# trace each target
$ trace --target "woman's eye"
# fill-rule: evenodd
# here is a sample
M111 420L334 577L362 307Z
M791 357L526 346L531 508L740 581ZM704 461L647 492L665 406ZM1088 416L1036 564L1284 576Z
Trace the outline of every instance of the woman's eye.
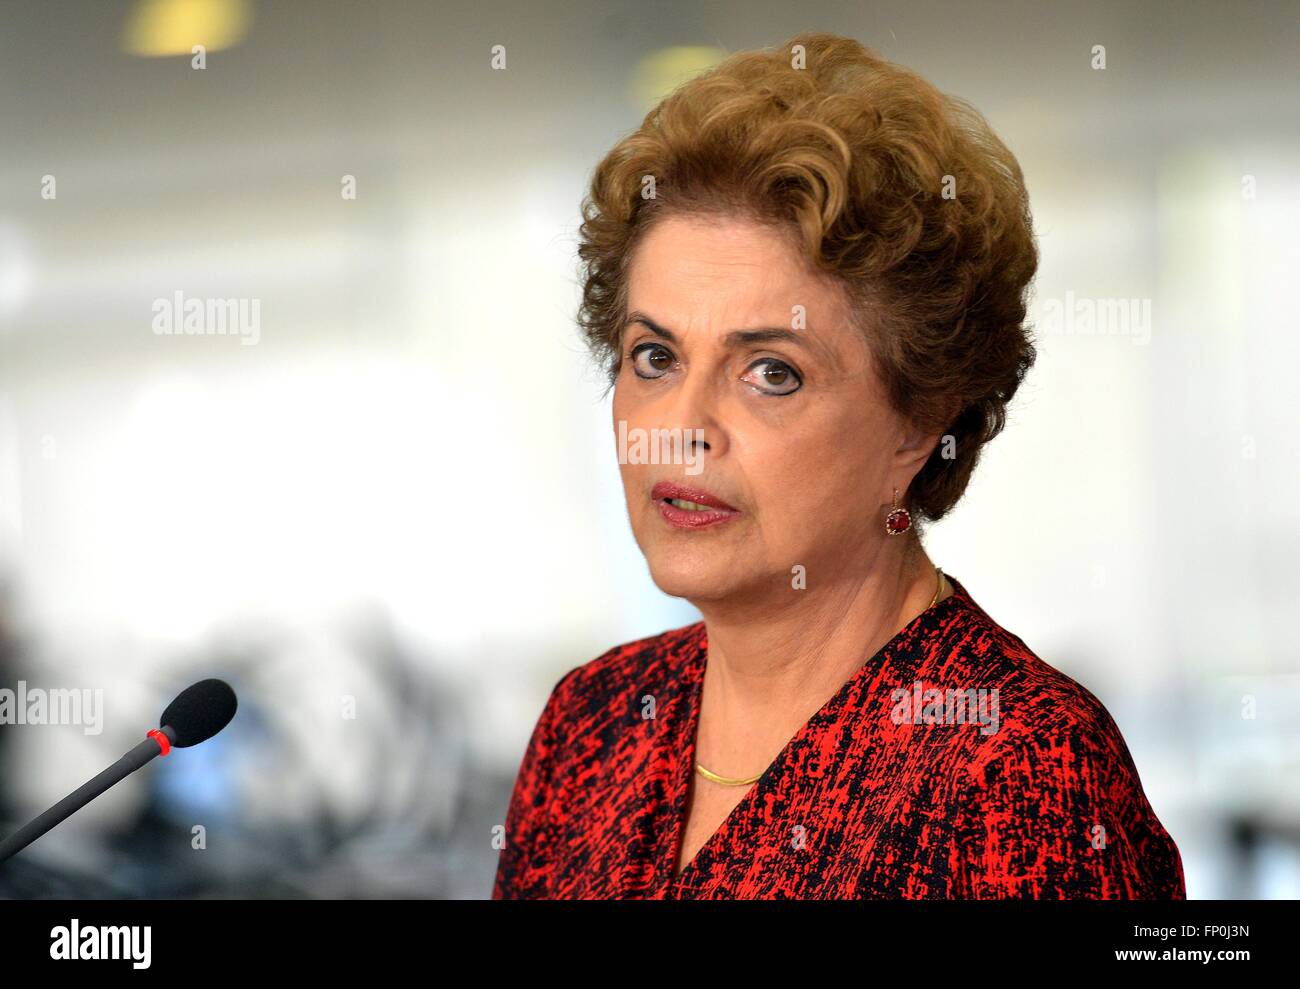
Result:
M630 357L635 373L641 378L658 378L671 369L674 363L674 356L660 344L642 344L632 350Z
M793 368L781 361L769 358L755 362L741 379L750 383L766 394L777 395L786 395L798 390L802 384L802 380Z

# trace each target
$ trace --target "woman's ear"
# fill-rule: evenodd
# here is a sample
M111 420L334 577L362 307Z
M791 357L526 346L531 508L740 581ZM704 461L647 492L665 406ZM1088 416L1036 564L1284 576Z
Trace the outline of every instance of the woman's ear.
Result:
M909 484L913 473L920 471L937 446L944 444L944 456L950 459L955 456L955 438L952 432L952 426L955 422L960 411L960 405L954 400L950 404L942 420L950 425L936 431L930 432L912 422L904 423L902 441L895 453L895 465L897 469L912 471L908 475Z
M927 433L914 425L910 425L905 428L902 440L894 453L894 466L897 471L905 473L909 480L918 472L929 458L944 434L940 432Z

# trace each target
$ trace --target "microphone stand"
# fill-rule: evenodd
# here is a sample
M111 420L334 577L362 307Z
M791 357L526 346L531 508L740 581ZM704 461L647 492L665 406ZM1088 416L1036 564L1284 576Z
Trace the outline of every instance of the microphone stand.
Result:
M102 793L159 755L166 755L175 741L176 733L169 725L148 733L149 737L135 746L116 762L0 843L0 863L4 862Z

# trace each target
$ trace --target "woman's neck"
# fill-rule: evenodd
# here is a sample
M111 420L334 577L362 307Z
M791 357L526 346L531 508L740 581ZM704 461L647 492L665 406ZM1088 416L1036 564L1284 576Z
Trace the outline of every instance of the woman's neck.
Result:
M917 542L882 554L868 573L843 576L808 589L794 590L787 585L760 602L709 601L697 603L707 627L708 647L699 746L703 761L717 772L739 775L760 771L800 727L835 694L856 671L929 605L938 585L935 568Z

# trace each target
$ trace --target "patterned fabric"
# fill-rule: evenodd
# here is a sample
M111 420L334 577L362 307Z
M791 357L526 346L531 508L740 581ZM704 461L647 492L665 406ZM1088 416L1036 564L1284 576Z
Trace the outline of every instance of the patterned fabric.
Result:
M1107 709L1088 690L1038 658L1018 637L999 626L949 573L954 593L917 617L856 672L796 734L680 874L674 873L686 812L707 647L703 622L617 647L564 675L553 690L523 756L508 811L492 898L799 898L993 898L1186 899L1181 856L1146 799L1131 754Z

